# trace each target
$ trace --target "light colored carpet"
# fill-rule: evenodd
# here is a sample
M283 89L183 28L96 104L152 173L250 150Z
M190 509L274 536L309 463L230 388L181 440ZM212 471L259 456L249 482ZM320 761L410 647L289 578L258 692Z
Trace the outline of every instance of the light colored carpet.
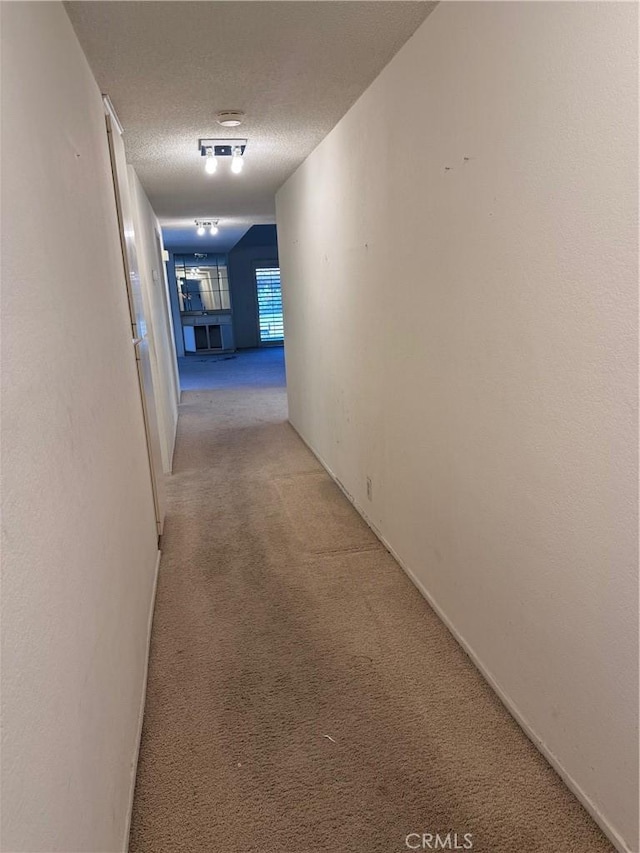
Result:
M474 853L593 853L613 850L594 823L517 726L427 604L337 489L286 421L286 399L282 387L247 387L185 392L183 396L153 630L147 701L131 832L130 851L236 853L403 853L407 834L445 832L472 833Z

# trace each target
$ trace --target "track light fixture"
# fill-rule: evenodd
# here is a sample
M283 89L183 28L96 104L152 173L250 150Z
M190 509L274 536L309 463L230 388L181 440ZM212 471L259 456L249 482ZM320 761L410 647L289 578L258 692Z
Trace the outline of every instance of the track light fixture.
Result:
M243 163L243 157L247 143L247 139L200 139L198 143L201 156L205 157L205 171L209 174L213 174L217 168L217 158L226 157L231 157L231 170L234 174L238 174L242 171Z
M201 220L195 219L196 229L197 236L204 236L208 229L210 236L215 236L219 231L218 224L219 220Z

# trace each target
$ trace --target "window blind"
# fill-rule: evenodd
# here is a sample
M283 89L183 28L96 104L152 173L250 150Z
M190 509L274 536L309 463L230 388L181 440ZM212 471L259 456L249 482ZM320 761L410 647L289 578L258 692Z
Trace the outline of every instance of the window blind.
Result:
M279 268L256 268L256 277L259 318L260 342L273 342L282 341L284 337L281 288Z

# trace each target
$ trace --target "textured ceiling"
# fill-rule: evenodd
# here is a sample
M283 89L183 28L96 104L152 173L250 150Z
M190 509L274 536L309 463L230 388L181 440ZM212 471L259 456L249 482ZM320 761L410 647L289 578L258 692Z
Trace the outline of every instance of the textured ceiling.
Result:
M339 120L437 4L415 0L360 0L356 2L264 2L224 0L220 2L88 2L67 2L65 6L102 91L109 95L124 127L126 151L162 223L168 243L180 242L180 232L192 234L194 217L220 219L219 248L230 240L232 228L236 239L250 224L274 222L274 193ZM248 137L242 175L231 175L227 161L220 161L216 175L206 175L197 144L199 137ZM241 109L247 116L241 128L222 128L215 122L215 113L223 109Z

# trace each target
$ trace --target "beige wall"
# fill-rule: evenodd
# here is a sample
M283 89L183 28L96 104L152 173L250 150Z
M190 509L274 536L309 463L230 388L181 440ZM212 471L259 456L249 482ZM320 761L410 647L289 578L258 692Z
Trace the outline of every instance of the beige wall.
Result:
M144 304L145 315L148 319L148 330L150 357L163 467L165 473L171 473L177 425L180 390L165 265L162 259L163 246L160 225L133 167L129 166L128 170L134 219L135 236Z
M285 308L290 419L383 536L524 725L620 846L637 850L638 587L637 582L637 7L632 3L442 3L277 195L277 213ZM372 478L372 501L366 495L366 476Z
M125 290L103 108L100 95L61 3L2 3L2 468L2 816L0 844L3 851L117 851L124 846L145 668L147 632L157 556L156 530L141 407Z

